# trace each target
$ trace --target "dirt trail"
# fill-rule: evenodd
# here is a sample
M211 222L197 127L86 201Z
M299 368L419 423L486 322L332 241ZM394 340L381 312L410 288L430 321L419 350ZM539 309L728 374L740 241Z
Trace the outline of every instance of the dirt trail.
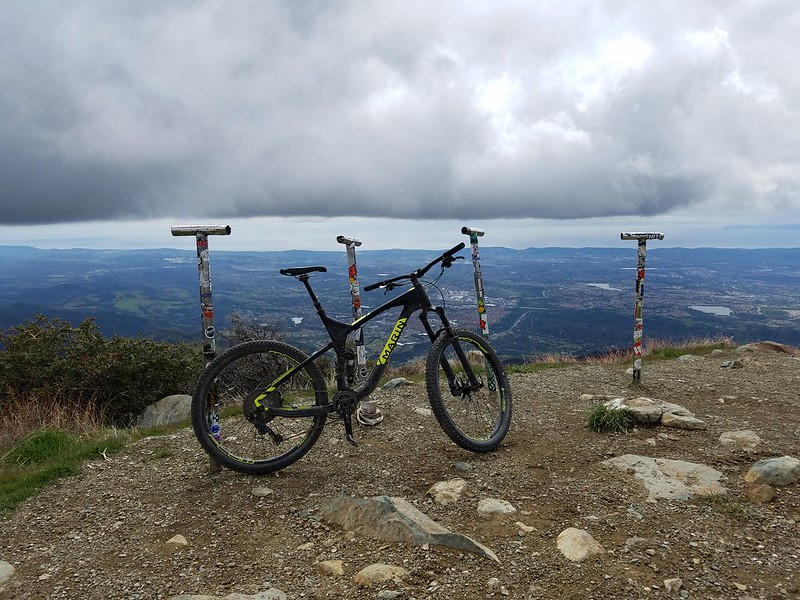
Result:
M358 570L377 561L402 566L411 573L403 583L383 586L409 599L550 598L800 598L800 485L781 487L774 501L757 506L747 501L742 476L760 458L800 454L800 360L784 353L760 350L701 357L692 361L645 361L642 386L633 387L624 365L557 368L511 377L515 408L512 430L499 452L473 456L450 443L433 419L413 410L428 407L423 384L379 393L377 397L386 418L377 428L357 428L358 448L345 444L339 423L331 421L317 446L298 463L276 476L254 478L227 471L209 476L207 460L188 429L169 436L141 440L121 454L89 465L83 473L42 492L0 523L0 558L14 565L16 573L0 592L0 598L72 599L167 598L180 594L255 594L272 584L291 598L376 598L381 588L358 588L351 579ZM338 495L373 496L401 496L446 527L472 537L493 549L502 564L441 548L391 544L348 533L318 520L313 511ZM644 488L629 475L599 466L603 459L629 453L699 462L724 472L730 496L713 500L648 502ZM582 393L650 397L682 404L708 423L707 432L642 427L627 435L594 434L584 425L592 402L579 399ZM606 554L582 563L570 563L556 548L556 536L569 526L587 530L606 548ZM459 502L445 506L436 505L427 493L433 483L459 477L469 483ZM717 440L723 431L753 429L764 441L752 451L726 448ZM477 517L477 501L489 497L508 500L519 513L490 521ZM346 575L328 578L317 573L315 561L342 559ZM178 533L188 539L189 547L174 551L165 542ZM681 591L670 597L663 581L680 577ZM744 367L728 370L720 365L736 358ZM252 493L255 487L267 487L273 492L259 498ZM535 529L524 534L517 521Z

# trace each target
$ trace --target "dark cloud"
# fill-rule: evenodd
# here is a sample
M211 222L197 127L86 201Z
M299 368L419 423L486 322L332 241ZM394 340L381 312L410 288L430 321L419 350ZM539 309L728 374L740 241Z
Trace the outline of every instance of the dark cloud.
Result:
M6 3L0 29L0 221L15 224L146 217L361 216L424 218L572 218L619 215L656 215L680 208L796 210L800 204L800 77L793 63L800 46L793 0L768 3L696 1L630 4L591 1L540 5L514 2L338 2L271 2L267 3L98 1L41 1Z

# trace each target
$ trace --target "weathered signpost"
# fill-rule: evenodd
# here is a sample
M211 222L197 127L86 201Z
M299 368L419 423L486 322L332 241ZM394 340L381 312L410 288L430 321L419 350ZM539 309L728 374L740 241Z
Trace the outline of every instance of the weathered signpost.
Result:
M464 226L461 230L462 234L469 236L472 250L472 258L474 273L474 277L476 292L480 332L484 337L488 337L489 332L485 302L485 295L480 261L479 244L478 238L484 236L485 232L481 229Z
M469 235L472 252L472 259L477 302L478 320L481 335L488 339L489 331L485 300L485 293L480 262L479 243L478 238L484 236L485 232L481 229L464 226L461 230L462 234ZM496 388L496 383L492 374L492 370L487 366L486 372L489 376L488 385L490 390L494 391Z
M206 365L213 360L216 354L216 332L214 326L214 318L208 240L209 235L230 235L231 227L226 225L200 226L175 226L170 229L173 236L194 236L196 240L197 259L199 276L200 305L202 329L203 351ZM209 411L212 421L209 425L212 434L218 441L220 434L219 411ZM220 465L211 459L210 472L217 472L221 470ZM209 406L213 407L216 401L213 391L208 398Z
M348 266L348 278L351 294L353 317L355 323L362 315L356 256L356 248L363 244L358 238L340 235L336 239L338 243L345 245L346 249ZM383 418L382 414L372 399L368 397L361 400L356 415L357 420L363 425L369 426L378 424ZM355 371L359 380L363 381L368 376L368 369L366 365L366 357L363 328L359 328L355 333L356 364Z
M362 317L356 257L356 248L363 244L358 238L340 235L336 239L338 243L344 244L346 248L348 267L348 277L350 288L352 303L352 311L354 322ZM355 339L357 371L360 378L365 378L367 374L366 360L364 344L364 335L363 328L359 328L355 333Z
M620 236L622 240L638 240L636 291L634 318L633 346L634 350L633 383L641 383L643 328L643 304L646 248L647 240L664 240L664 234L655 232L622 232Z

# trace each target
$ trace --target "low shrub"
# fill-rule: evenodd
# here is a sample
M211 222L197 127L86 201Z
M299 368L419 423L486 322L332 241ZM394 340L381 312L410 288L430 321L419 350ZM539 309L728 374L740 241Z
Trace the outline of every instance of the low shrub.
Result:
M66 429L81 429L86 414L89 421L100 421L119 426L127 426L149 405L168 395L191 392L204 364L201 348L181 343L176 344L118 337L107 339L102 335L93 319L87 319L76 328L66 321L39 316L32 321L0 333L0 415L0 434L10 433L26 420L24 431L53 424L52 419L59 421L57 425ZM74 428L60 421L69 415L79 420Z
M635 423L633 412L626 408L611 408L603 404L597 404L588 416L587 424L592 431L599 432L615 432L626 433L634 427Z

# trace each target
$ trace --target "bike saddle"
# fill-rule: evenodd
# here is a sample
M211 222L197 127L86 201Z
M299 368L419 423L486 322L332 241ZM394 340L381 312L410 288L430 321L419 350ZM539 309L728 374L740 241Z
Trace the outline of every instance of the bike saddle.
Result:
M314 272L327 272L327 268L322 266L307 266L303 267L292 267L279 270L280 274L290 276L297 276L306 274Z

